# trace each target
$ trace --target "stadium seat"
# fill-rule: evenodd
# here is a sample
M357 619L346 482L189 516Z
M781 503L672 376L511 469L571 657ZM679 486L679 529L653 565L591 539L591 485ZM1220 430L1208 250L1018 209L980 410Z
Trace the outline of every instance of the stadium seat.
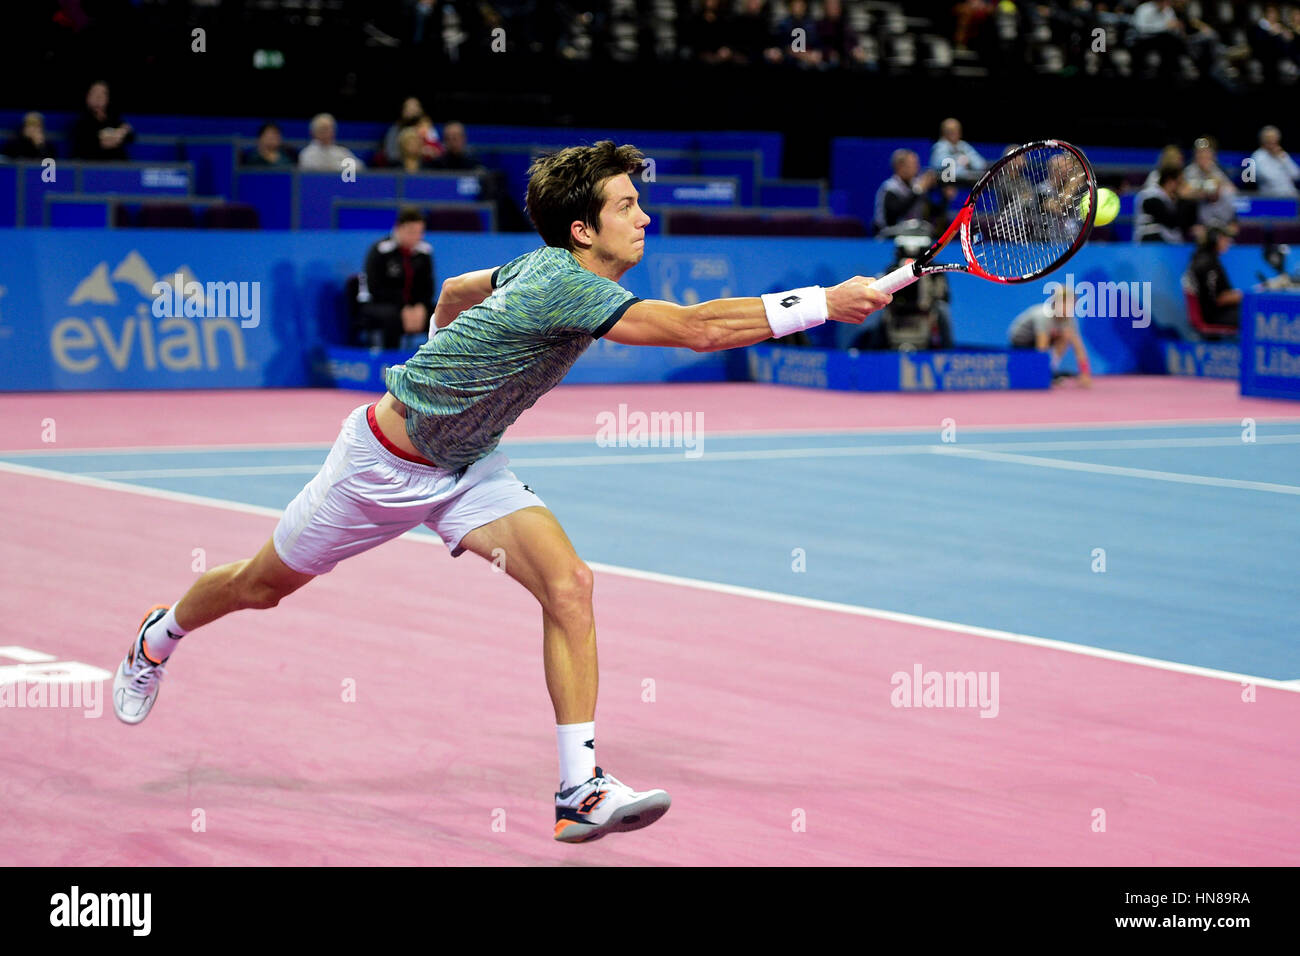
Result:
M133 225L139 228L174 228L191 229L197 226L194 210L188 205L180 203L141 203Z
M431 231L476 232L484 231L483 215L477 210L466 208L440 208L434 207L426 215L426 228Z
M248 203L231 202L211 206L205 212L203 218L204 227L210 229L243 229L254 230L260 228L260 219L256 208Z
M1200 335L1207 339L1218 339L1237 336L1239 331L1236 327L1209 323L1204 320L1197 295L1184 286L1184 294L1189 323Z

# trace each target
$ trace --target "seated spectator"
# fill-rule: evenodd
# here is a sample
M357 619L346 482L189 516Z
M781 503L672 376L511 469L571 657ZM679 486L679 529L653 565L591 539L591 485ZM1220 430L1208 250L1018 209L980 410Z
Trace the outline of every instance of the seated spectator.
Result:
M768 57L774 62L785 62L807 67L815 67L821 63L821 55L816 20L812 17L807 0L789 0L787 15L777 24L775 36L779 44L775 48L777 55Z
M1143 188L1135 197L1135 218L1134 241L1141 242L1179 243L1185 241L1185 231L1195 207L1179 199L1181 175L1177 170L1167 167L1160 171L1157 185Z
M482 169L483 165L468 146L466 130L461 122L449 122L444 127L442 139L442 154L431 161L431 168L455 171L473 171Z
M687 29L685 39L687 45L697 60L710 64L729 61L733 58L731 17L722 0L704 0Z
M947 118L941 125L941 138L933 144L929 164L944 185L945 198L950 200L956 193L958 185L971 185L976 181L988 165L986 160L968 143L962 139L962 128L960 122L954 118Z
M334 117L326 112L313 117L310 126L312 142L300 152L298 163L299 168L306 171L339 172L347 160L354 161L356 170L364 168L364 163L350 150L335 142L336 124Z
M1283 17L1277 4L1266 4L1261 15L1254 25L1251 40L1252 51L1261 64L1267 80L1275 84L1286 69L1295 70L1297 55L1297 37Z
M1237 191L1235 185L1217 165L1215 141L1209 137L1201 137L1195 141L1193 162L1183 170L1183 179L1187 190L1182 196L1198 204L1197 221L1205 225L1223 225L1235 221L1236 216L1234 200Z
M823 62L832 67L861 65L867 62L867 55L860 38L846 20L842 0L825 0L822 17L817 24L817 39Z
M774 55L779 59L781 50L777 45L780 41L774 34L765 0L744 0L741 12L731 19L731 33L733 37L732 60L741 63L757 63Z
M1296 181L1300 179L1300 168L1280 145L1280 131L1275 125L1263 127L1259 135L1260 147L1251 154L1260 196L1296 198L1298 194Z
M398 138L403 129L414 126L424 114L424 110L420 100L415 97L407 97L403 102L398 118L385 134L381 149L384 160L390 164L395 164L399 161L400 153Z
M1158 70L1159 75L1166 78L1173 76L1179 65L1179 57L1188 51L1183 31L1184 29L1171 0L1149 0L1138 5L1133 16L1133 23L1137 36L1133 51L1136 69L1144 69L1147 55L1154 51L1160 59Z
M389 349L418 347L428 336L428 327L434 304L435 272L431 246L423 240L424 218L420 210L413 207L403 207L399 212L392 234L374 243L368 250L365 262L365 290L369 300L361 302L360 315L368 344Z
M407 173L413 173L431 168L431 162L424 157L424 139L419 129L413 126L403 129L398 138L398 153L397 160L398 168Z
M1148 175L1143 185L1144 190L1159 185L1161 172L1165 169L1172 168L1180 174L1186 163L1185 157L1181 149L1176 145L1171 144L1164 147L1159 155L1156 166Z
M86 104L74 123L71 136L71 156L76 159L99 161L124 161L128 159L126 147L135 137L134 131L110 105L109 85L101 80L92 84L86 93Z
M267 167L291 167L294 163L292 157L288 155L283 145L281 130L276 124L267 122L259 130L255 147L245 152L242 159L243 165Z
M54 151L46 136L43 115L38 112L29 112L24 115L22 126L18 134L5 145L4 155L12 159L37 160L54 157Z
M927 193L935 186L936 176L932 169L920 174L919 156L911 150L897 149L891 155L892 176L883 182L876 193L873 220L873 227L878 235L886 236L905 231L926 231L934 209Z
M1058 369L1067 350L1074 348L1079 371L1079 384L1086 387L1091 384L1089 356L1074 319L1074 295L1068 288L1058 285L1057 289L1045 302L1030 307L1015 318L1008 330L1009 344L1012 349L1035 349L1039 351L1051 350L1051 364L1054 384L1066 375Z
M1186 275L1189 287L1194 289L1200 307L1202 320L1207 323L1240 328L1240 310L1243 294L1241 290L1233 287L1222 264L1220 256L1233 244L1230 230L1211 227L1205 231L1205 235L1198 245L1189 265Z
M955 26L953 38L955 49L964 51L970 48L981 31L985 23L994 12L995 6L990 0L960 0L952 9L955 19Z

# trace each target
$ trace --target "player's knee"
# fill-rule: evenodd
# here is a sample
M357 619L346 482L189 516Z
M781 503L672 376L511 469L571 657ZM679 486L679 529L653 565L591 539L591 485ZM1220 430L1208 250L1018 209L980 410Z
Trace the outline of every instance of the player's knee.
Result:
M546 592L548 609L553 615L560 616L589 611L592 598L594 579L590 568L581 559L574 559L558 570L548 579Z
M284 595L284 591L273 582L258 574L250 559L234 576L232 582L237 594L239 606L248 609L266 609L276 607Z

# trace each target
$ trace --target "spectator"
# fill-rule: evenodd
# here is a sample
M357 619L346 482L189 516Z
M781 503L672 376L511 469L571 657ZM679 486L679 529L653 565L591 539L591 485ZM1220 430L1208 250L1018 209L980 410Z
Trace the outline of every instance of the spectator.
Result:
M859 37L846 21L842 0L826 0L821 20L817 23L817 37L823 61L831 67L860 65L866 63L867 57Z
M386 132L381 149L384 157L388 163L396 163L400 156L398 138L403 129L414 126L425 113L420 100L415 97L407 97L403 102L398 118Z
M1016 349L1032 348L1041 351L1051 350L1051 364L1054 384L1066 375L1059 368L1061 360L1070 348L1074 348L1079 370L1079 384L1086 387L1091 384L1090 363L1087 351L1074 320L1074 294L1066 287L1058 284L1056 290L1045 302L1030 307L1015 318L1008 330L1010 348Z
M390 349L418 347L419 342L427 338L429 322L434 303L435 275L431 246L423 240L424 220L422 213L414 207L403 207L399 212L392 234L369 247L365 262L365 289L369 300L363 301L360 311L363 327L370 344Z
M696 59L709 64L729 61L733 58L731 17L721 0L705 0L692 20L687 37L687 44Z
M1183 26L1170 0L1149 0L1138 5L1133 16L1133 25L1138 37L1134 45L1134 59L1138 68L1144 67L1147 55L1154 51L1160 59L1158 70L1159 75L1166 78L1172 76L1179 66L1179 57L1188 50L1183 34Z
M1176 145L1171 144L1164 147L1159 155L1156 166L1148 175L1143 185L1143 190L1158 186L1160 179L1161 171L1172 168L1180 174L1186 163L1185 157L1181 149Z
M745 0L741 12L732 18L731 32L734 38L732 49L732 59L740 63L757 63L762 61L766 52L774 49L774 36L765 0Z
M474 171L482 169L483 165L468 146L466 130L461 122L449 122L444 127L442 139L443 150L440 156L431 161L431 168L455 171Z
M1223 171L1218 167L1216 159L1216 144L1211 137L1202 137L1195 140L1193 162L1184 169L1183 178L1186 188L1184 197L1198 203L1197 221L1205 225L1222 225L1235 222L1236 214L1233 200L1238 190Z
M1184 231L1188 220L1187 208L1179 199L1180 172L1167 167L1160 171L1157 185L1143 188L1135 197L1135 218L1134 241L1141 242L1179 243L1184 241Z
M86 104L74 123L72 130L71 157L78 159L101 161L128 160L126 146L134 140L135 132L110 105L109 88L106 82L98 81L90 85L86 95Z
M952 7L955 18L954 45L957 50L964 51L968 49L994 11L994 4L988 0L962 0Z
M1296 64L1297 44L1296 35L1284 19L1277 4L1269 4L1264 7L1262 16L1255 22L1251 46L1269 82L1277 82L1283 72L1294 72Z
M284 149L281 130L276 124L267 122L259 130L255 148L246 151L243 157L243 164L247 166L276 167L292 167L293 160Z
M1228 230L1212 227L1207 230L1192 258L1185 276L1185 283L1195 291L1201 311L1202 320L1206 323L1240 328L1240 309L1243 295L1241 290L1233 287L1221 262L1221 255L1231 246L1232 236Z
M12 159L20 159L37 160L54 157L54 151L46 136L43 115L38 112L29 112L23 116L22 126L18 134L7 143L4 150L4 155Z
M403 129L398 138L398 165L401 170L408 173L413 173L431 168L431 163L423 156L424 139L418 127L411 126Z
M364 163L350 150L335 142L336 124L333 115L322 113L313 118L310 125L312 141L299 155L299 168L306 171L339 172L342 168L345 161L351 160L357 169L364 168Z
M1275 125L1263 127L1259 135L1260 147L1251 154L1259 194L1263 196L1295 198L1298 194L1296 180L1300 179L1300 168L1280 145L1280 131Z
M789 0L787 15L778 24L776 30L777 47L775 56L768 55L773 62L785 62L813 68L821 63L821 55L816 20L812 17L807 0Z
M954 183L968 185L973 184L988 165L985 159L968 143L962 139L962 128L960 122L954 118L948 118L941 123L941 138L933 144L930 159L930 168L936 172L940 181L946 184ZM955 186L945 186L945 196L950 199L956 192Z
M918 154L910 150L898 149L891 154L891 168L894 174L882 183L876 194L873 221L873 226L878 235L894 235L899 232L926 230L933 211L927 194L935 186L936 178L933 169L918 175L920 167Z

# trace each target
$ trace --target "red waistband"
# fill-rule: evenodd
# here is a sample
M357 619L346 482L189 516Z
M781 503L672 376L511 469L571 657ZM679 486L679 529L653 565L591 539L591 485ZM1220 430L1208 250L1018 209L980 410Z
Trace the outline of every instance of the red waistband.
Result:
M395 445L382 431L378 425L375 412L376 404L367 407L367 420L372 433L389 452L405 460L430 467L438 467L438 466L424 458L411 454Z

